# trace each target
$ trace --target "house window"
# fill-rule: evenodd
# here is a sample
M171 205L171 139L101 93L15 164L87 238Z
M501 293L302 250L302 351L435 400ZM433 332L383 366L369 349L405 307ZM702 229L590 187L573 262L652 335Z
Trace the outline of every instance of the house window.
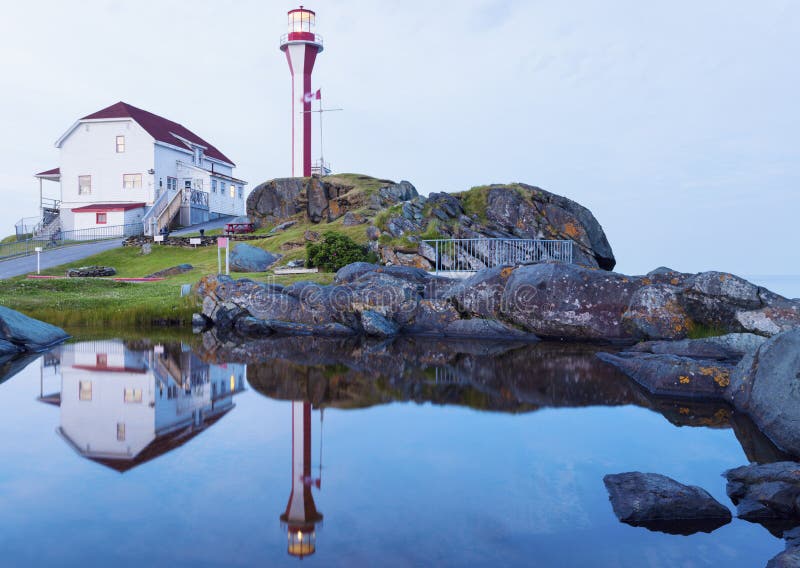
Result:
M230 197L233 198L235 197L235 192L236 190L235 185L231 185L230 188Z
M184 184L184 188L187 190L191 190L192 184L191 180L185 180Z
M170 191L176 191L177 189L177 178L169 177L167 177L167 189Z
M116 139L116 152L119 153L124 153L125 151L125 137L123 136L117 136Z
M125 424L123 423L117 423L117 441L125 441L125 433L126 435L125 428Z
M92 401L92 381L79 381L79 401Z
M78 195L90 195L92 191L91 190L91 175L84 175L79 177L79 188Z
M142 174L124 174L123 179L123 189L138 189L142 187Z
M107 224L107 213L96 213L96 224Z
M142 389L126 388L124 391L124 403L142 403Z
M240 186L238 188L238 198L241 199L243 198L243 188L244 187Z
M217 181L213 179L212 179L211 183L211 187L212 193L216 193L217 187Z

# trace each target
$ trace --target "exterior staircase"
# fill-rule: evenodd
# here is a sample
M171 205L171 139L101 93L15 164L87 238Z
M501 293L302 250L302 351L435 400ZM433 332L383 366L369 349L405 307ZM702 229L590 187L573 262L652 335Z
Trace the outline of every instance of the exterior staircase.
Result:
M175 218L180 212L183 200L183 190L179 190L173 193L168 191L162 194L154 203L143 219L145 235L152 236L160 234L164 228L169 226Z

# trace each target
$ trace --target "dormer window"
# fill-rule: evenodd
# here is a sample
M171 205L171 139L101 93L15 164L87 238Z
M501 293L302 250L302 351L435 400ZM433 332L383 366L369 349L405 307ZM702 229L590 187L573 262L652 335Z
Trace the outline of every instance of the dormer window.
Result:
M203 152L202 148L195 146L194 149L194 161L195 165L201 166L202 165L203 157Z
M117 136L116 139L116 153L124 153L125 151L125 136Z

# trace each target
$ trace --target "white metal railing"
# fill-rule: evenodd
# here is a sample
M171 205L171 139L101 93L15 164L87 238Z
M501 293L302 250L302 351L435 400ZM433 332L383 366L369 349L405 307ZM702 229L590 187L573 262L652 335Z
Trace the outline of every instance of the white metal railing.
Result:
M317 45L324 46L323 37L318 34L310 32L293 32L290 34L283 34L280 38L280 46L295 42L303 42L303 43L311 41ZM298 34L301 33L308 33L314 36L314 40L294 39L290 40L289 37L291 35Z
M332 171L330 167L330 163L323 160L316 160L312 165L311 171L313 175L326 176L331 175Z
M432 248L435 256L435 271L466 272L506 265L515 265L547 261L573 262L573 241L568 240L508 239L492 238L482 238L478 239L451 239L429 240L422 241Z
M45 237L37 237L29 238L12 243L0 244L0 260L21 256L26 256L34 254L36 247L48 250L70 245L117 238L123 238L141 235L143 231L141 223L81 229L69 231L57 231Z

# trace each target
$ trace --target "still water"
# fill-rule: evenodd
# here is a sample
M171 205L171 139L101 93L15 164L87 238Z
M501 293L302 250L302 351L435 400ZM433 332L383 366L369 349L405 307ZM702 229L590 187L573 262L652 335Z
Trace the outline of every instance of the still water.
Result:
M648 398L625 378L593 357L596 348L561 344L511 345L404 339L391 344L304 338L264 340L244 348L220 347L212 341L165 342L120 340L75 341L33 360L8 364L0 391L0 456L0 547L4 566L294 566L301 562L310 566L764 566L784 545L760 526L737 520L711 534L669 535L620 524L613 513L602 481L604 474L636 470L661 473L703 487L728 506L722 471L751 461L778 459L770 445L726 407L688 406Z

